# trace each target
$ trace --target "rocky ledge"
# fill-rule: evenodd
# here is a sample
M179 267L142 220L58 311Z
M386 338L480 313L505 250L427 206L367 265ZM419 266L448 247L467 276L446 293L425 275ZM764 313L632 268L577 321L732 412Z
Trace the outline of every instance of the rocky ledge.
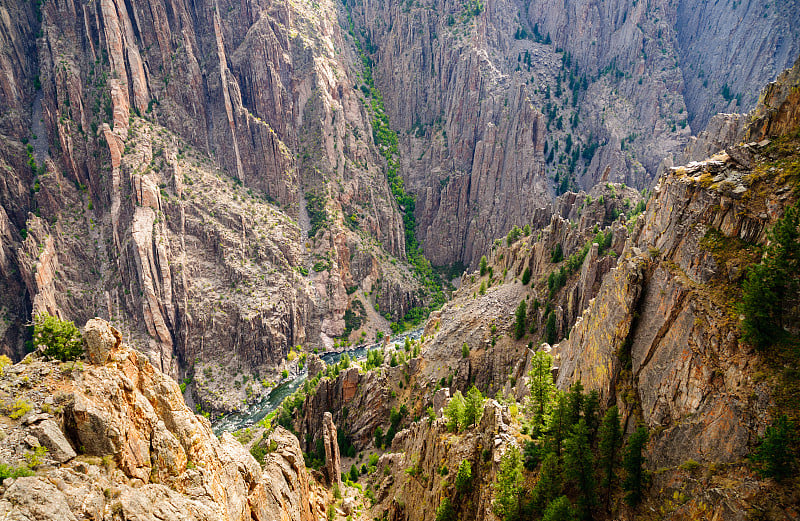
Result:
M5 519L44 520L111 519L164 520L234 520L317 519L323 507L316 499L319 490L307 473L298 441L291 433L279 427L272 432L263 468L230 433L216 438L206 418L193 414L184 402L176 382L158 370L139 353L123 344L119 332L101 319L92 319L85 326L86 360L61 363L47 360L33 352L20 363L6 368L0 378L0 397L5 415L0 418L0 452L5 478L0 486L0 515Z

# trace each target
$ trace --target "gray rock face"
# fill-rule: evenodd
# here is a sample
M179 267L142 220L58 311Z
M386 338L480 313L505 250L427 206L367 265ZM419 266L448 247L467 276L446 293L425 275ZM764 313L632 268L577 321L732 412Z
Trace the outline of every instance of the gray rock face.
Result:
M63 463L75 457L76 453L64 435L61 429L53 420L47 419L31 427L30 430L37 438L42 446L48 448L48 456L59 463Z
M767 5L753 0L736 5L688 0L647 2L616 0L599 6L592 0L565 3L558 0L536 0L522 4L504 0L485 5L485 10L475 17L464 13L462 3L440 0L399 8L395 2L368 0L351 7L356 26L368 35L375 71L393 127L399 130L403 172L407 187L417 195L416 213L425 252L436 265L460 261L473 268L495 238L503 236L513 226L527 223L536 209L553 196L553 181L567 138L585 152L591 141L599 148L559 168L575 171L577 185L587 189L598 182L615 181L642 188L651 185L663 158L680 154L693 130L701 130L716 111L742 112L754 106L760 87L794 62L800 51L800 16L787 0ZM558 141L561 147L552 162L547 160L545 143L550 151Z
M325 412L323 422L323 430L322 437L324 445L325 455L325 472L329 485L337 484L341 490L342 485L341 476L341 460L338 442L336 425L334 425L332 416L330 412Z

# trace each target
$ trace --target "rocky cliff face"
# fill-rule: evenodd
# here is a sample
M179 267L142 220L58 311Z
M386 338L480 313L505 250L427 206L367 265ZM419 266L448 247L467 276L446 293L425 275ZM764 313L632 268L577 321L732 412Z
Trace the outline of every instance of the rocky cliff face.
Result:
M318 390L306 399L304 429L318 433L319 425L307 420L326 408L349 409L341 424L359 433L352 438L358 449L370 447L369 429L389 427L389 409L407 407L410 417L423 414L429 404L438 415L449 394L474 384L488 394L521 401L527 393L527 374L533 347L550 351L555 358L557 387L564 390L576 381L599 393L601 406L618 405L628 433L641 423L651 432L646 454L653 479L644 506L664 519L721 518L744 519L749 511L777 517L791 517L795 494L754 473L747 457L774 418L776 392L767 361L740 337L737 301L746 267L758 261L768 228L798 199L798 159L800 155L797 77L798 65L764 90L758 109L737 119L744 122L736 134L759 142L726 143L726 135L707 136L726 148L710 158L671 169L656 186L644 212L623 225L622 217L603 229L604 211L597 191L592 204L560 214L558 203L549 223L512 244L498 246L489 258L487 274L465 273L454 299L428 321L419 357L362 374L354 367L333 380L323 380ZM503 448L526 438L511 414L512 408L497 407L500 428L467 430L463 435L447 433L441 420L400 421L401 430L380 460L379 471L368 478L376 497L376 515L386 511L394 519L430 519L444 495L453 498L452 479L442 479L443 466L452 472L456 461L470 460L479 484L456 508L467 508L470 519L494 519L487 490L496 469L489 463ZM514 311L520 301L528 302L527 332L519 341L513 337ZM580 263L571 260L591 238L595 222L602 233L614 232L608 246L597 235ZM554 345L540 344L549 328L544 317L552 312ZM547 278L567 268L567 280L550 289ZM637 519L637 512L620 508L614 515L622 519ZM609 185L602 194L605 206L620 186ZM525 286L517 279L526 267L531 270L531 282ZM482 464L477 447L496 448ZM554 244L562 245L565 260L553 259ZM364 407L366 397L380 397L379 406ZM561 201L575 200L576 194L566 194ZM491 401L484 414L493 417ZM348 380L353 392L342 393Z
M434 265L460 261L473 267L494 239L523 223L558 190L576 186L588 188L601 181L624 182L642 189L651 183L663 158L679 153L694 129L703 129L711 115L722 110L740 112L753 106L762 85L791 64L800 51L796 10L777 3L766 6L758 2L723 2L709 6L701 2L577 2L568 5L544 0L531 3L510 1L470 2L429 1L418 4L367 1L346 3L374 63L376 80L384 94L391 122L400 133L404 177L417 199L418 233ZM737 51L744 48L760 50L745 56Z
M95 315L113 318L161 369L177 377L212 367L224 374L244 373L252 380L274 381L290 346L327 347L345 331L344 313L355 299L396 319L426 300L415 277L405 264L405 238L400 214L385 180L382 158L373 144L370 117L355 86L359 69L352 46L345 42L334 3L187 4L170 2L139 3L111 2L50 2L3 6L1 21L3 73L1 89L4 176L0 190L0 266L4 275L3 351L19 359L24 353L24 324L33 313L55 313L80 323ZM237 396L219 397L209 385L196 396L215 409L231 409L263 391L241 385ZM366 314L363 322L385 327L383 316ZM350 296L347 289L361 285L365 291Z
M218 439L212 433L208 420L189 411L174 380L151 365L143 356L121 343L121 334L102 320L91 320L85 329L89 362L49 363L32 354L18 365L6 368L0 384L4 409L12 417L3 419L3 438L0 449L5 464L35 468L35 476L6 478L0 486L0 512L9 518L38 520L61 519L152 519L231 520L317 519L321 514L314 482L309 479L296 438L280 427L271 435L272 447L263 467L228 433Z

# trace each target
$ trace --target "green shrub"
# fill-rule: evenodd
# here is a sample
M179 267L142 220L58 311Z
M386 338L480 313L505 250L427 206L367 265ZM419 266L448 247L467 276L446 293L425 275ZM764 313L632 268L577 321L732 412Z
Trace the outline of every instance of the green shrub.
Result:
M772 425L767 428L759 446L751 455L749 459L762 464L758 471L763 475L781 480L792 475L792 470L794 459L792 449L794 438L794 428L793 424L786 415L782 415Z
M28 468L23 466L21 467L12 467L6 464L0 463L0 485L7 478L15 478L33 476L34 472Z
M790 312L800 304L800 279L796 276L800 268L800 202L787 210L784 215L773 227L768 235L770 243L765 252L762 262L751 267L743 284L743 293L740 311L745 317L741 324L744 339L762 350L781 341L787 334L784 328L797 318Z
M34 321L33 341L35 346L44 346L43 352L45 356L63 361L75 360L83 354L83 342L79 331L71 321L64 321L50 315L37 315Z

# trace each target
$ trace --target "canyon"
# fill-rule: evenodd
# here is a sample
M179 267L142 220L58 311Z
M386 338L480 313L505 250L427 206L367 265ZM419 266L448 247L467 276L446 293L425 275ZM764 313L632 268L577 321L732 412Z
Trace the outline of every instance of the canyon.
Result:
M259 0L39 0L0 5L0 503L0 512L12 519L275 519L510 520L500 498L511 455L522 455L517 515L538 520L533 492L545 478L545 438L537 438L530 402L535 370L545 353L552 362L553 399L580 386L598 410L578 412L584 423L616 406L627 452L638 430L644 429L645 492L639 506L627 503L620 484L607 486L605 504L592 511L596 519L794 519L798 497L792 481L768 477L755 455L783 416L798 422L791 348L772 357L746 337L741 299L752 272L772 255L776 231L800 200L800 12L791 0L762 3L746 0L485 1ZM81 326L83 356L57 361L37 339L44 315ZM255 408L296 379L306 379L275 411L235 432L215 436L211 423L224 414ZM326 364L317 355L370 345L363 357ZM780 337L797 338L798 308L790 297ZM453 427L453 410L463 398L474 408L474 422ZM576 516L583 497L569 481L562 493ZM422 331L396 346L391 340L412 327Z

